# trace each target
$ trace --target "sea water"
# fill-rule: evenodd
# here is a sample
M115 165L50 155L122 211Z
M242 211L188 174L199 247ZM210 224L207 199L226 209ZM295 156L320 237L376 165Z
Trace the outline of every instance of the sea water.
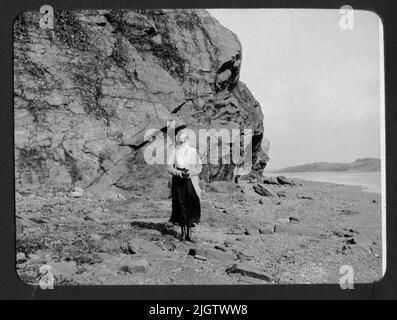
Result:
M281 175L289 178L293 178L311 181L332 183L346 185L352 185L359 186L363 187L363 191L381 193L381 172L300 172L298 173L277 173L277 175ZM275 173L264 173L265 176L275 176Z

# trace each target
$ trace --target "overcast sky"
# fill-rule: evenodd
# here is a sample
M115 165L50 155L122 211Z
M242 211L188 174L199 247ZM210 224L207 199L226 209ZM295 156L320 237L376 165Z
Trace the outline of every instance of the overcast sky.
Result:
M243 59L240 79L245 82L261 105L264 115L265 134L270 140L270 160L268 169L273 170L288 166L320 161L335 162L350 162L363 157L380 157L380 111L379 59L379 19L375 14L365 11L354 11L354 30L342 30L339 26L339 20L342 15L338 10L310 10L221 9L209 11L218 21L236 34L241 42L243 50Z

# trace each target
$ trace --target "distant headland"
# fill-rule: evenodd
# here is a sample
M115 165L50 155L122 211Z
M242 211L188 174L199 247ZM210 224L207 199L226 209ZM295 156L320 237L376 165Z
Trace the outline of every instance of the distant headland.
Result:
M319 162L307 164L296 166L292 166L277 170L272 172L309 172L332 171L348 171L371 172L376 172L381 170L381 160L377 158L362 158L355 161L351 163L337 163Z

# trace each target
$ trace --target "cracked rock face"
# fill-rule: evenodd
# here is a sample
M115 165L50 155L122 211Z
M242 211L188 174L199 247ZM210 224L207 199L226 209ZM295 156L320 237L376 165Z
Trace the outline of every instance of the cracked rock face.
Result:
M40 188L47 190L69 190L73 187L89 188L100 193L121 191L128 194L134 192L156 191L155 187L166 175L163 165L146 165L143 156L146 129L166 129L167 121L175 120L178 126L193 129L249 128L253 130L253 164L255 169L262 169L268 160L266 148L260 148L264 144L261 107L244 84L239 81L242 50L237 36L222 26L204 10L89 10L83 11L55 11L54 30L44 30L39 27L40 14L36 12L25 12L16 19L14 29L14 103L15 125L15 169L17 190ZM234 165L204 165L202 177L205 181L233 179Z

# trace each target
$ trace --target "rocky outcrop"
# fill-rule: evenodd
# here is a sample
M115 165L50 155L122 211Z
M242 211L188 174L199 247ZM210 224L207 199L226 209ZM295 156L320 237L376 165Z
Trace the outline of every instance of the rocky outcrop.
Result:
M43 187L47 190L69 189L75 187L103 192L110 196L114 193L155 192L160 179L165 178L164 168L160 165L147 165L143 158L143 150L149 141L145 135L146 129L158 129L160 135L166 134L167 121L175 120L178 128L185 127L193 129L251 128L253 132L253 164L258 171L265 166L268 159L263 146L263 128L261 107L244 84L239 81L242 49L237 36L222 26L204 10L86 10L73 12L55 11L54 30L39 28L39 12L22 13L16 20L14 28L14 67L15 161L16 187L19 191ZM207 180L232 180L235 165L205 165L201 177ZM204 163L208 154L202 154Z

